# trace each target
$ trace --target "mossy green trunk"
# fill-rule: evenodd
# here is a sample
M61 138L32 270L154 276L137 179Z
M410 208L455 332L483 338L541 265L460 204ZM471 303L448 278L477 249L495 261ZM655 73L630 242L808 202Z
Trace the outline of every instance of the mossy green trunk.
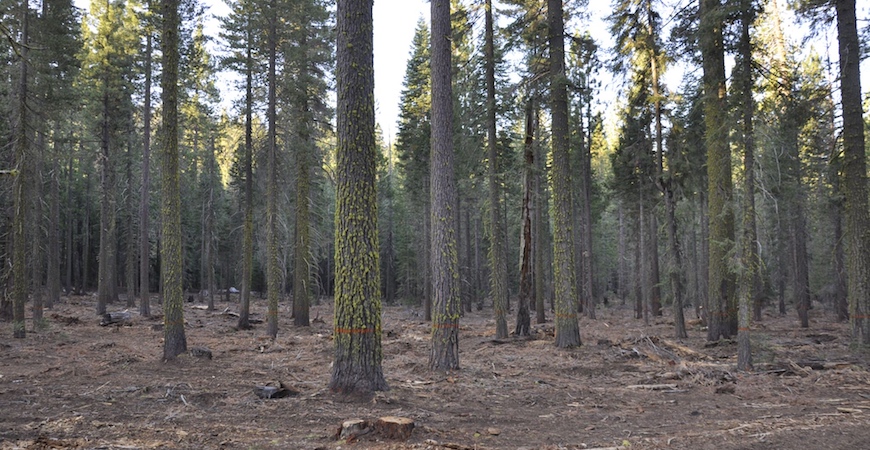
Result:
M493 302L496 326L496 338L501 339L509 337L506 321L507 311L507 260L504 254L505 250L504 235L502 225L501 198L498 179L498 162L495 93L495 66L493 26L492 0L486 0L485 7L485 59L486 81L486 117L487 139L487 178L490 207L489 211L488 232L490 239L489 257L490 271L490 285Z
M459 319L460 313L459 270L456 228L456 215L453 210L456 204L457 191L455 182L452 125L451 48L450 0L431 0L431 75L432 97L431 128L432 132L431 161L431 263L433 306L432 327L432 344L428 366L433 370L446 371L459 368Z
M181 205L179 170L178 125L178 99L179 31L178 0L162 0L161 7L163 22L161 46L163 54L163 74L162 78L163 106L162 185L161 214L162 230L161 251L163 291L164 326L164 360L171 360L187 350L183 313L183 304Z
M572 215L573 211L570 176L567 80L565 73L564 50L564 28L562 0L548 0L548 11L550 58L550 81L552 129L552 181L554 224L554 243L553 270L555 297L556 346L561 348L579 346L581 342L577 314L578 303L574 280L575 274L573 248Z
M337 91L337 148L335 233L335 261L334 363L329 388L334 392L346 394L364 394L388 388L382 372L381 313L378 234L377 229L376 147L375 143L372 0L338 0L337 7L336 87Z
M870 263L870 215L868 211L868 200L863 113L861 101L860 70L859 62L860 44L857 31L856 0L836 0L837 21L843 117L843 167L846 219L848 299L853 341L865 345L870 344Z
M730 262L733 256L734 242L734 216L732 206L733 187L726 94L723 35L722 37L724 14L720 0L700 0L700 47L703 61L704 113L706 128L705 143L707 147L709 246L708 287L708 340L715 341L721 337L729 338L737 332L737 313L735 291L735 274Z

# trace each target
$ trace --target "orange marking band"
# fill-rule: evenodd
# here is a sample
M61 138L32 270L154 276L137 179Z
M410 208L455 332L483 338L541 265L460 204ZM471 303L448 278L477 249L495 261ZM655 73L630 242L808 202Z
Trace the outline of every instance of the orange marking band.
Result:
M334 331L337 334L366 334L375 332L373 328L355 329L335 328Z

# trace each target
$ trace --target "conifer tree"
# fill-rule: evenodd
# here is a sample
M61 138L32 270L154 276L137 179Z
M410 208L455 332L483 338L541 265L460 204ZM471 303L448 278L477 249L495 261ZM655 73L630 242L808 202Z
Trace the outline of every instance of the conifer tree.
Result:
M457 195L455 178L452 129L453 121L453 102L451 82L451 47L450 0L431 0L431 69L432 103L431 122L432 126L431 177L430 191L432 232L431 239L431 260L433 304L432 327L432 343L428 366L433 370L444 371L459 369L459 321L460 309L457 236L456 229L456 215L453 211Z
M336 207L335 214L336 232L335 257L336 265L334 329L334 361L329 388L334 392L345 394L367 394L388 388L382 370L380 279L378 257L375 127L374 115L373 32L372 2L368 0L338 0L336 15L336 68L337 110Z
M187 351L187 343L184 327L183 310L184 300L183 296L182 261L181 198L179 172L178 125L178 77L179 55L179 25L178 0L161 0L162 27L161 38L162 62L163 70L161 84L163 101L162 152L162 180L161 213L162 233L161 246L164 313L164 345L163 360L173 360L178 355Z
M561 348L580 346L581 342L577 314L577 300L574 280L575 276L572 231L572 198L570 176L567 83L565 67L563 0L547 0L547 15L549 27L550 71L550 86L552 149L553 172L552 181L554 220L554 277L556 304L556 346Z

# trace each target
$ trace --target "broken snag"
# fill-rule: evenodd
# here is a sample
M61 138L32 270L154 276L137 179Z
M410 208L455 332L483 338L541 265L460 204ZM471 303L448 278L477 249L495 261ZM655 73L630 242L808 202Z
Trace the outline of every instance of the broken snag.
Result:
M402 440L407 440L410 436L415 426L414 420L405 417L387 416L378 419L375 424L375 432L385 439Z

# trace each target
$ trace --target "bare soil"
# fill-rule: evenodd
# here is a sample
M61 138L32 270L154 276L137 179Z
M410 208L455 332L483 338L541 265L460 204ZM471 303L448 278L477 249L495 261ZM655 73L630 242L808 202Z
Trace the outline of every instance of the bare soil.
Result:
M532 337L494 340L492 310L469 313L460 321L461 370L447 374L428 371L429 327L414 309L404 306L385 306L383 327L384 371L391 389L366 399L338 397L327 389L332 359L332 307L328 300L312 308L313 325L304 329L292 326L289 305L281 305L279 336L275 342L265 337L265 324L246 331L235 330L237 303L219 303L216 311L205 311L198 303L185 304L188 346L210 349L213 359L184 354L174 363L162 363L162 319L146 319L133 312L132 325L101 327L91 297L72 297L45 313L48 325L21 340L11 339L11 329L0 342L0 449L34 449L235 448L248 449L497 449L676 448L709 449L867 448L870 437L870 377L867 352L849 347L849 328L819 306L813 310L810 329L799 329L796 314L786 317L768 315L751 329L756 369L750 373L736 372L736 342L725 341L709 346L698 321L690 323L690 338L676 341L668 312L646 327L626 305L598 309L598 320L581 319L582 347L569 350L555 349L552 324L534 325ZM389 441L372 432L352 442L333 438L342 421L356 418L372 420L386 415L413 418L417 425L408 441ZM255 387L283 383L291 395L278 399L261 399ZM265 302L259 299L252 304L253 318L265 316Z

